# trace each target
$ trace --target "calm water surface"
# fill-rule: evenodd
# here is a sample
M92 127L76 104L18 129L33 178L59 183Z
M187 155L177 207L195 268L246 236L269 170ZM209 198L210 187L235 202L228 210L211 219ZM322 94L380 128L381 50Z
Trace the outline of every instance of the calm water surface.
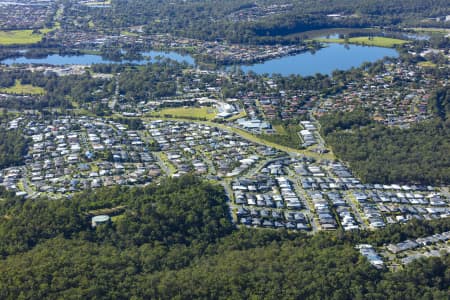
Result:
M251 65L241 65L229 67L226 69L240 68L245 72L252 71L258 74L275 74L288 75L295 74L304 76L313 75L317 73L330 74L335 70L347 70L353 67L358 67L365 62L374 62L385 57L398 57L397 51L393 49L387 48L352 45L344 45L331 43L325 48L319 50L314 53L308 52L290 56L286 56ZM102 63L122 63L145 64L149 62L154 62L161 58L169 58L181 62L186 62L195 66L195 61L190 55L184 55L174 52L151 51L142 53L146 59L140 60L124 60L120 62L107 60L98 55L81 55L63 56L55 54L44 58L28 58L22 57L3 60L2 63L10 65L15 63L32 64L67 65L88 65Z
M80 55L68 55L64 56L56 54L50 55L44 58L30 58L22 57L6 59L1 62L8 65L15 64L38 64L61 65L87 65L105 63L105 64L112 63L120 63L145 64L149 62L155 62L159 58L169 58L181 62L185 61L190 64L194 64L195 62L193 58L188 55L184 55L174 52L149 51L141 53L145 59L139 60L122 60L121 62L104 59L99 55L86 54Z
M353 67L358 67L365 62L374 62L385 57L398 57L398 52L394 49L378 47L372 47L356 45L346 45L331 43L326 47L314 53L307 52L292 56L287 56L248 66L240 66L244 72L252 71L258 74L273 74L277 73L283 75L287 75L296 74L304 76L314 75L317 73L330 74L335 70L347 70Z

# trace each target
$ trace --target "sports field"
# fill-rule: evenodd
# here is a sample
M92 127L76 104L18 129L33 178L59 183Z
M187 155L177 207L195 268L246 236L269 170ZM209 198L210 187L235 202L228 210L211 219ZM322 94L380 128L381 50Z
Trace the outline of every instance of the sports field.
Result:
M176 108L165 108L161 110L151 113L152 116L170 117L177 118L185 118L200 119L211 120L215 118L217 113L216 109L212 107L180 107Z
M23 84L18 80L16 80L16 82L14 86L6 88L0 88L0 93L12 94L23 95L42 95L46 92L43 88L34 86L29 84Z
M332 38L328 39L324 38L316 39L318 41L326 43L344 43L361 45L374 46L390 48L407 43L408 41L404 40L391 38L381 37L372 37L365 36L361 37L356 37L347 39L336 39Z
M0 31L0 45L19 45L34 44L40 42L45 34L49 32L52 29L43 29L38 33L33 33L33 30L18 30L4 31Z

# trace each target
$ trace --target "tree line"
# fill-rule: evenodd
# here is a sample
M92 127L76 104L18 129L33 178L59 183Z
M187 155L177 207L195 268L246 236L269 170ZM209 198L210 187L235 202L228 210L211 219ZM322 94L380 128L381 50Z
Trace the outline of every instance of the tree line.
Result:
M390 237L395 241L432 234L450 228L449 220L420 221L404 226L395 225L376 232L350 232L320 233L313 236L282 230L241 228L237 230L231 223L225 194L222 187L188 175L177 179L170 179L143 188L113 187L83 193L70 199L51 200L45 199L21 199L0 188L0 250L3 257L0 261L0 299L64 298L127 299L155 298L164 299L248 299L252 298L275 299L445 299L449 286L448 257L426 259L415 262L396 273L373 268L354 248L355 243L363 242L377 244L388 242ZM92 215L106 209L113 211L118 207L122 207L111 223L91 228L89 222Z
M27 153L30 140L24 137L21 130L2 130L0 133L0 167L1 169L13 166L21 165L24 161L24 157Z
M435 92L430 98L430 106L436 115L430 120L411 125L407 130L388 126L372 121L368 112L358 110L348 113L340 112L323 116L320 120L322 133L326 141L332 148L337 157L347 162L356 175L364 181L370 183L393 183L446 185L450 183L450 138L450 128L448 120L448 109L449 105L448 88L444 88Z
M424 25L423 19L447 16L449 12L445 0L434 1L430 0L422 1L414 0L400 1L376 0L344 1L311 1L292 2L289 8L278 13L264 15L260 18L257 13L254 18L237 20L232 17L251 8L263 10L270 6L278 3L274 1L259 1L257 5L250 1L180 1L164 2L153 0L139 1L135 0L129 1L120 0L112 2L112 8L91 8L73 3L67 3L66 11L67 15L67 23L63 22L62 27L68 29L73 27L76 22L69 22L77 17L76 26L86 31L99 30L106 30L118 34L118 29L132 26L143 25L146 32L150 34L168 33L177 36L189 37L204 40L218 40L225 39L234 43L262 43L266 44L281 43L299 43L300 37L295 34L318 29L335 28L365 28L375 26L383 26L394 27L400 25ZM79 16L90 16L95 22L95 28L89 28L89 18ZM430 19L425 25L432 26L438 24ZM333 18L328 14L337 14L341 16Z

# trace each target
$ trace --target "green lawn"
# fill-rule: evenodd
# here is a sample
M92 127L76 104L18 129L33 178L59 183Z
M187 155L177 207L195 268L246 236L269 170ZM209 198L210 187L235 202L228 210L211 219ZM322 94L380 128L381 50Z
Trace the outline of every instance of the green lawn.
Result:
M434 63L430 61L425 61L423 62L419 62L418 65L423 67L434 68L438 66Z
M280 150L289 153L294 153L299 154L310 157L313 157L317 159L335 159L335 157L331 151L327 153L323 154L319 154L308 150L301 149L297 149L279 144L271 141L266 140L260 137L256 136L241 129L235 128L233 127L223 126L227 129L237 134L250 141ZM221 127L220 125L216 127Z
M127 36L139 36L138 34L133 32L127 31L121 31L121 34Z
M181 107L177 108L167 108L151 113L151 116L169 117L178 118L187 118L198 119L213 120L217 113L217 109L210 107Z
M109 0L105 0L107 1L102 1L88 2L84 4L87 6L94 6L107 5L111 5L111 1Z
M102 215L107 214L105 215L117 214L119 214L111 218L117 217L116 218L116 219L125 211L126 207L127 206L122 205L120 206L109 208L102 208L88 211L88 214L93 215Z
M120 220L125 218L127 216L123 214L120 215L112 216L111 219L112 222L116 222Z
M32 44L40 42L45 34L49 32L52 29L42 29L39 33L35 33L31 30L18 30L4 31L0 31L0 45L21 45Z
M19 80L16 80L16 82L14 86L6 88L0 88L0 92L3 93L10 94L31 95L43 95L46 91L42 88L27 84L23 85Z
M390 48L407 43L408 41L404 40L391 38L381 37L373 37L369 39L368 35L363 37L348 38L348 44L354 44L372 46L385 47ZM319 38L321 39L316 39L317 41L327 43L346 43L346 39L336 39L332 38L328 39L324 38Z
M242 111L235 115L225 119L226 121L231 122L236 120L242 118L246 117L247 115L245 110L242 110Z
M283 125L273 125L273 127L277 133L277 134L282 135L286 135L288 134L286 130Z
M170 162L166 154L167 153L162 152L158 152L158 154L161 160L168 169L170 173L165 175L170 175L176 173L177 171L176 167Z
M418 28L410 28L413 30L417 32L424 32L435 33L446 34L450 33L450 29L448 28L424 28L420 27Z

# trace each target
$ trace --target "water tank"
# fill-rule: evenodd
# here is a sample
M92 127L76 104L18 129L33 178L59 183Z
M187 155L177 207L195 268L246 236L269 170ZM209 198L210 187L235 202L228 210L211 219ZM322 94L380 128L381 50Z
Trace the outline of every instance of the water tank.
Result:
M99 226L97 225L105 224L110 222L110 217L107 215L97 215L99 216L94 216L91 220L91 226L94 227Z

